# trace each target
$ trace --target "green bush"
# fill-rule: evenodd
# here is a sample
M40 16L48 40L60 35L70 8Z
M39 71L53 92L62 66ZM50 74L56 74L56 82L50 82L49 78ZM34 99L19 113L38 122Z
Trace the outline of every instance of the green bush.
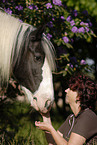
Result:
M0 105L0 144L3 145L8 145L6 144L15 145L47 145L47 143L44 132L36 128L34 124L35 122L35 121L39 120L42 121L42 119L39 113L32 109L29 104L25 103L17 102L12 103L8 102L7 103L3 103L1 107L1 103ZM58 112L57 112L53 110L51 114L52 119L52 122L56 130L59 127L63 120L62 116L59 117ZM54 113L55 119L53 116Z
M40 25L44 25L45 24L47 25L46 30L45 32L47 37L51 40L55 47L57 53L57 57L60 59L57 59L59 64L61 64L57 67L59 68L58 71L64 75L62 76L66 76L68 73L71 74L75 71L79 69L80 71L81 69L88 70L87 67L89 66L84 63L82 65L81 60L82 58L79 59L77 56L71 53L74 49L78 49L77 50L80 48L74 48L73 45L76 41L81 40L79 39L84 40L88 43L90 43L92 41L92 37L96 37L91 27L91 21L89 17L88 16L73 9L71 9L65 5L65 2L60 0L55 0L43 1L37 0L39 1L33 0L28 0L24 1L20 0L18 2L16 1L10 1L2 0L2 2L0 5L6 12L15 16L19 17L20 21L23 21L37 27ZM76 61L73 61L72 63L72 54L74 59L75 56ZM68 1L71 2L68 4L68 2L66 3L67 5L71 5L69 4L74 2L70 1L72 2Z
M63 82L63 78L60 75L60 74L67 77L68 80L68 75L72 75L72 73L78 70L82 70L86 72L91 71L91 69L86 63L83 57L83 55L81 56L76 52L83 49L80 47L87 48L86 46L88 44L92 43L92 37L96 37L92 29L91 25L91 21L90 17L87 14L76 11L79 10L80 4L83 9L89 6L90 10L96 8L96 4L92 5L88 2L83 0L78 1L70 0L66 1L62 0L41 0L17 0L19 1L13 0L1 0L0 7L6 12L20 19L20 21L28 23L36 27L46 24L46 28L45 33L46 35L51 41L55 47L58 67L57 65L57 67L59 76L60 77ZM0 144L4 144L25 145L35 144L36 145L45 145L47 144L44 133L36 128L34 125L34 121L37 120L41 120L39 113L33 110L33 111L29 104L16 102L15 103L11 103L5 102L6 98L0 98ZM63 117L61 115L59 119L59 117L58 112L54 111L54 117L52 113L52 122L55 128L57 129L63 121ZM76 5L75 9L67 7L68 6L72 7L75 1ZM74 45L77 41L80 45ZM83 41L85 41L86 45L82 46L83 45L84 45ZM89 51L85 49L86 53ZM95 9L94 9L95 13L96 15L96 13Z

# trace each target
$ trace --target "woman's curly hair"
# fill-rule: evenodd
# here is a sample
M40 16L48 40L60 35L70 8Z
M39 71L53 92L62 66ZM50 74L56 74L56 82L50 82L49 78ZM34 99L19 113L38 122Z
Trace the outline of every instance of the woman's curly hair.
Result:
M93 110L95 110L95 105L97 98L97 84L91 79L85 75L83 74L76 74L70 78L69 83L69 88L73 91L77 91L78 93L79 98L81 106L81 108L82 110L88 107L89 108Z

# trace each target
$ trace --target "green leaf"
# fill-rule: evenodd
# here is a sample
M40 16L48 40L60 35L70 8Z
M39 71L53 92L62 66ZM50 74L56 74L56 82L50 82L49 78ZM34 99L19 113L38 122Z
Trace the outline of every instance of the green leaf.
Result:
M69 48L72 48L73 50L73 46L71 44L67 43L64 44Z

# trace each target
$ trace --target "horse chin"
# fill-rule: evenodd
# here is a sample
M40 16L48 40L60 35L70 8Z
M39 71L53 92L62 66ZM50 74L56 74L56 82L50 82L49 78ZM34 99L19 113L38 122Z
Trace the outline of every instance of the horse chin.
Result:
M33 101L34 105L34 108L38 111L45 114L46 113L49 111L50 111L51 108L53 103L52 102L52 101L48 99L44 100L42 99L40 100L35 97L34 97Z
M26 88L22 86L22 88L26 95L28 99L31 104L32 107L37 111L38 111L42 113L47 113L50 109L52 105L54 100L53 99L49 99L49 97L44 97L48 95L43 95L42 97L40 96L36 97L35 95L31 93L31 91Z
M37 102L35 99L33 100L34 108L35 110L40 112L43 113L45 112L46 114L47 110L45 110L41 105L41 108L38 107Z

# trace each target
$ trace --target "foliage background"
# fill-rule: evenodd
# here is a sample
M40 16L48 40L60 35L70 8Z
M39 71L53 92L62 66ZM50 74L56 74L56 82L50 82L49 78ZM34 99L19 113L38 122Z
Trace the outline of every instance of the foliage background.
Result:
M17 0L19 1L13 0L1 0L0 7L4 9L8 13L18 18L22 21L30 24L36 27L46 24L45 34L47 35L48 39L50 39L54 46L56 51L57 72L54 72L53 76L54 78L55 102L55 103L51 111L52 122L56 130L57 129L70 112L69 107L65 103L65 93L64 91L68 84L68 80L71 75L76 71L82 71L87 74L91 76L95 80L97 80L97 59L96 55L97 43L97 4L96 0L66 0L37 0ZM17 102L17 96L24 98L24 95L19 88L19 84L15 82L15 88L11 82L4 97L0 97L0 144L20 144L31 145L29 144L42 145L47 145L45 138L44 132L41 131L34 127L34 120L42 120L40 114L30 107L30 104L26 103L26 99L24 102ZM93 60L93 64L91 65L87 64L87 58ZM2 90L0 90L1 96L2 94Z

